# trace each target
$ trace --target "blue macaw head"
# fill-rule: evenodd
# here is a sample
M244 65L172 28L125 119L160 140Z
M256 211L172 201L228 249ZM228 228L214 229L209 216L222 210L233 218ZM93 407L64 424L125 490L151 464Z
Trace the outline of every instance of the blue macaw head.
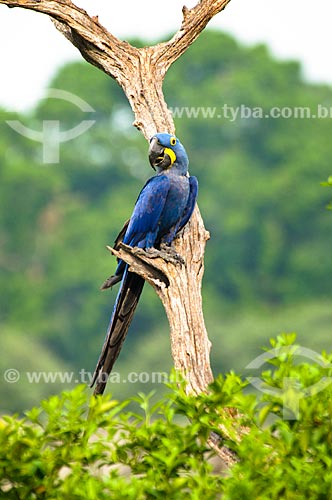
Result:
M183 146L177 137L171 134L165 133L157 133L150 139L149 156L149 160L152 167L159 172L173 168L177 168L181 174L185 175L188 170L188 166L189 162L187 154Z

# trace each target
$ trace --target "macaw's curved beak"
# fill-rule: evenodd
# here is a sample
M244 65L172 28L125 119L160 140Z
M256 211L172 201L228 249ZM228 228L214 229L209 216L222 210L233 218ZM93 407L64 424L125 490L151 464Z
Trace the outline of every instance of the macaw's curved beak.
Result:
M176 158L175 153L171 150L169 148L165 148L161 145L156 137L153 137L150 142L149 153L149 160L150 164L155 171L157 167L159 171L169 168L174 162Z

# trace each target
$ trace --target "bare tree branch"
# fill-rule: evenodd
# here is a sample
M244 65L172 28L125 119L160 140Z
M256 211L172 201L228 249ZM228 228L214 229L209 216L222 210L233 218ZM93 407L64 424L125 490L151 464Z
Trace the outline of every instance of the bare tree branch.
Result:
M137 48L124 41L119 40L105 29L99 22L97 17L90 17L85 10L78 7L69 0L0 0L0 4L28 9L43 13L51 17L56 27L73 45L77 47L85 59L116 80L124 90L135 116L134 124L142 133L148 139L157 132L165 132L174 133L175 129L173 119L164 99L162 87L164 77L171 64L184 53L189 46L199 35L213 16L225 8L230 0L200 0L195 7L189 9L183 6L183 18L181 28L170 40L151 47ZM189 223L175 242L176 251L185 259L185 264L177 265L165 256L160 255L153 259L151 255L137 252L122 245L112 252L130 264L132 270L146 279L154 288L161 299L166 310L170 326L172 353L175 367L183 372L186 376L188 392L199 393L206 390L207 386L213 379L209 361L210 343L205 326L202 309L201 284L204 268L204 251L206 242L209 236L204 226L197 206ZM228 464L233 463L234 459L229 452L211 437L210 444Z
M32 10L49 15L55 22L56 27L76 46L87 61L96 66L116 80L123 89L135 114L135 120L134 124L144 135L148 139L155 133L159 131L167 131L174 134L175 128L171 114L168 109L163 96L162 87L163 80L168 68L188 47L199 35L213 16L226 7L230 0L202 0L192 9L183 8L183 21L180 29L171 40L152 47L137 48L124 41L120 40L106 30L99 22L97 16L90 17L85 10L76 6L69 0L0 0L0 4Z
M197 5L190 9L184 6L182 10L183 14L183 19L181 27L175 35L170 40L159 45L160 58L163 60L163 64L168 63L165 67L166 72L170 65L184 53L191 44L195 41L211 19L218 13L223 10L230 1L231 0L200 0Z
M181 27L171 40L151 47L137 48L118 39L107 31L99 22L97 17L90 17L85 10L78 7L68 0L0 0L0 4L34 10L49 15L59 29L80 51L85 59L116 79L126 93L136 118L135 124L147 138L159 131L174 132L174 124L164 99L162 89L163 79L168 68L199 35L213 16L224 8L230 0L202 0L192 9L183 8L183 19ZM187 265L184 269L175 271L171 268L164 269L166 276L170 277L170 286L163 288L154 287L163 302L170 323L172 351L175 366L187 374L189 389L194 392L201 392L213 380L209 359L210 344L206 330L202 311L201 292L201 283L204 267L203 263L205 243L208 236L197 208L184 233L185 237L176 239L176 247L179 254L186 257Z

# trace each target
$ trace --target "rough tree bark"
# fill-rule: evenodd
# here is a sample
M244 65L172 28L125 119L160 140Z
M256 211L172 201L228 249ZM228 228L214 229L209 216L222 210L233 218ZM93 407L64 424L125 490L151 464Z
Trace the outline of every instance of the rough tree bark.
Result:
M165 102L162 89L163 80L168 69L196 39L214 15L224 9L230 0L200 0L195 7L189 9L183 6L183 19L180 29L170 40L150 47L137 48L126 42L118 39L106 30L99 22L97 16L90 17L86 11L76 6L69 0L0 0L0 4L33 10L49 15L60 32L76 46L86 60L116 80L123 89L135 115L135 125L144 135L148 139L157 132L175 133L174 122ZM112 252L130 264L131 270L141 275L152 285L163 302L170 325L171 345L175 368L181 370L187 379L187 392L199 393L206 390L207 386L213 379L209 358L210 346L202 312L201 283L204 267L204 251L206 241L209 237L197 207L190 222L175 242L177 252L185 258L185 265L167 262L160 258L152 259L143 253L138 254L123 246ZM228 452L211 438L210 443L227 463L231 463L234 459Z

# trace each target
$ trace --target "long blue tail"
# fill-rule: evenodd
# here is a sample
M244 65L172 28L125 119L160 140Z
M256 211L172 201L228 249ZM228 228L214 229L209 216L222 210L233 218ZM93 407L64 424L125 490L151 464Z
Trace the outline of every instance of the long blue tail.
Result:
M144 284L144 279L134 273L128 271L128 266L126 266L123 276L110 321L107 331L105 341L91 383L91 388L96 383L94 395L103 394L106 386L108 377L119 354L126 336L140 297Z

